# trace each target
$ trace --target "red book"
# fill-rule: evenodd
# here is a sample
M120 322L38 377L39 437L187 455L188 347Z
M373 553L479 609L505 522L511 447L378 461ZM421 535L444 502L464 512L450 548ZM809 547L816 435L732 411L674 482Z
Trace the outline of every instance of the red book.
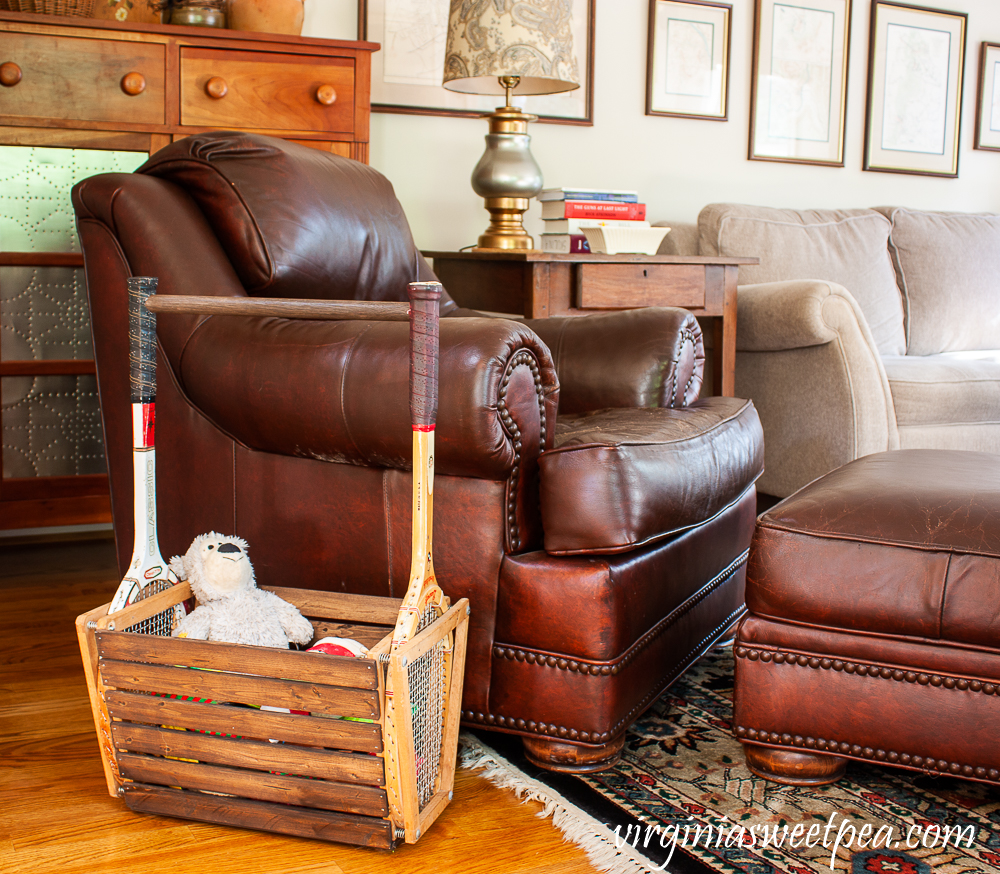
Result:
M542 219L586 218L605 219L644 220L646 215L646 205L642 203L614 202L610 201L570 201L550 201L542 203Z

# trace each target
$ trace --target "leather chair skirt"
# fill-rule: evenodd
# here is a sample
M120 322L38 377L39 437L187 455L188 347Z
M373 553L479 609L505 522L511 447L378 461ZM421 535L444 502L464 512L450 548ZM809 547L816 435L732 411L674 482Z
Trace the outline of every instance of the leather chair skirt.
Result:
M1000 723L1000 455L946 450L908 450L867 455L819 479L772 508L758 520L748 562L746 590L748 613L739 627L735 650L734 732L744 746L749 768L763 777L798 785L832 782L842 774L848 759L873 761L933 774L945 774L1000 784L1000 745L995 734Z

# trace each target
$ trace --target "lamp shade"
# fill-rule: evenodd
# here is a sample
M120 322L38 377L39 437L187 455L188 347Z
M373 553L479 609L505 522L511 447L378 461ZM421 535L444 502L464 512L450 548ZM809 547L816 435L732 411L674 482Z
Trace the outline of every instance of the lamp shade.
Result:
M520 78L515 92L520 95L548 94L572 90L580 86L579 66L574 51L571 24L572 0L504 0L500 3L468 0L451 0L444 69L443 86L452 91L477 94L505 94L505 87L498 81L501 76L516 76Z

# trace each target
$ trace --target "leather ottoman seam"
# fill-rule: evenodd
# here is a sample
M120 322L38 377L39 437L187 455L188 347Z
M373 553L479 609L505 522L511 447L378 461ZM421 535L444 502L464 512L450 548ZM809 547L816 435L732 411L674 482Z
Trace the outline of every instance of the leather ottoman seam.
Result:
M675 608L644 634L617 659L610 662L597 662L571 658L538 650L531 650L494 642L493 651L494 657L591 675L615 676L643 650L681 617L735 574L746 562L749 552L744 552L716 577Z
M871 748L832 739L815 738L757 729L736 725L733 730L735 735L743 741L806 751L823 751L834 755L863 760L869 760L906 766L934 776L946 773L975 779L997 781L1000 777L1000 769L976 766L893 751Z
M874 679L882 679L980 693L988 696L1000 693L1000 684L983 681L978 679L911 670L902 667L793 652L750 647L738 643L734 648L735 658L753 661L770 662L857 675Z
M868 544L930 552L947 553L991 558L1000 558L1000 553L970 548L962 549L954 546L929 544L898 540L884 539L867 535L861 535L835 531L825 532L782 525L770 520L760 519L757 524L758 530L768 530L808 537Z

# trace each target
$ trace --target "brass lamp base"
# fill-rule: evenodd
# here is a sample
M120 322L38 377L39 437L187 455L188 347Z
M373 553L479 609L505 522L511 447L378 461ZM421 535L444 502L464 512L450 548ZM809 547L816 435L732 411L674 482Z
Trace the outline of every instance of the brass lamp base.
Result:
M529 198L507 197L489 197L484 199L485 208L489 212L491 221L486 231L479 237L477 250L489 249L510 250L534 250L534 240L523 228L523 216L530 204Z

